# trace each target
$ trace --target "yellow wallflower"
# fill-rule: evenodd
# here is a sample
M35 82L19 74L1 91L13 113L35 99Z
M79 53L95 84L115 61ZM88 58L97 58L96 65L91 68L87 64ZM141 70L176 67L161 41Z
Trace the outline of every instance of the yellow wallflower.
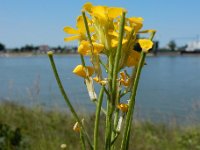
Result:
M105 80L101 80L97 77L94 77L93 80L98 83L102 85L105 85L109 82Z
M105 53L107 53L106 49L107 50L110 50L111 48L111 40L113 37L114 36L109 34L110 31L114 31L114 26L113 24L117 17L121 16L123 11L125 11L125 9L116 7L98 6L93 6L92 4L88 2L83 7L83 9L87 11L90 15L92 18L92 20L95 32L96 32L96 34L95 36L99 43L103 44L105 48ZM115 39L115 36L114 37Z
M85 78L89 76L93 76L91 75L95 72L94 71L93 67L88 66L84 67L83 65L78 65L78 67L77 65L73 71L73 73L81 77Z
M125 86L129 86L130 84L130 78L128 78L126 74L124 73L126 72L120 72L120 77L121 75L120 82L121 84Z
M142 28L143 24L143 18L139 17L130 17L132 18L127 18L126 21L125 28L124 26L125 31L131 32L133 28L135 33L136 33Z
M111 20L109 19L114 19L122 14L123 11L125 11L125 9L117 7L113 7L101 6L94 6L89 2L88 2L83 6L84 10L85 10L92 16L99 20L99 21L103 21L103 23L107 23L105 22Z
M138 42L140 44L140 48L141 47L143 52L147 53L153 46L153 42L151 40L147 39L139 39Z
M123 112L126 113L128 110L129 105L128 104L120 103L122 104L118 104L117 107L119 109Z
M92 54L92 48L89 41L87 41L83 40L83 42L82 40L78 48L78 52L83 55L87 55ZM96 42L91 43L93 44L93 54L98 54L104 49L104 45L96 43Z
M63 29L65 33L66 32L68 34L72 34L72 36L64 38L64 41L80 40L82 40L86 39L86 30L85 28L83 16L78 16L76 25L77 29L75 29L71 27L67 26L63 28L65 29ZM89 29L92 31L92 28ZM87 20L89 20L88 17Z
M140 58L140 53L134 50L131 50L129 54L127 55L129 55L127 60L126 63L127 68L128 67L137 66Z
M114 38L111 40L111 46L112 48L116 48L117 47L119 42L118 39ZM128 40L127 39L123 39L122 44L123 45L127 44Z

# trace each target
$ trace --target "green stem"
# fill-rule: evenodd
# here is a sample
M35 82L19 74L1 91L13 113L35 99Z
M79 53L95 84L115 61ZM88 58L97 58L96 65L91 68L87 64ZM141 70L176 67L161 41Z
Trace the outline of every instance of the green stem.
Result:
M113 72L112 87L112 93L114 100L116 96L117 77L118 77L119 66L119 62L121 55L122 44L124 31L125 17L126 13L124 11L121 18L120 26L119 37L118 45L115 57L114 64Z
M80 132L80 138L82 149L82 150L86 150L86 148L84 136L82 130Z
M108 61L109 65L108 78L109 96L107 96L107 108L106 123L105 138L105 148L106 150L110 150L111 142L111 129L112 123L111 125L112 119L112 99L113 101L112 96L112 82L113 66L113 57L112 53L110 53L109 58L109 63Z
M116 109L115 113L114 114L114 131L116 131L119 119L119 109ZM117 93L116 100L117 104L119 104L121 91L118 91ZM113 132L112 135L112 145L113 145L115 140L113 140L119 136L116 137L116 133L117 135L120 133Z
M98 139L99 135L98 137L99 127L100 113L103 99L104 89L105 88L103 85L100 91L98 99L98 103L96 111L95 121L94 132L94 150L97 150L98 148Z
M88 39L92 47L93 47L92 41L89 29L86 16L85 11L82 11L82 14L84 21L85 28L87 33Z
M81 62L84 68L86 66L85 63L83 55L80 54Z
M126 137L127 141L126 139L126 148L124 149L128 150L130 138L130 133L131 135L130 131L131 133L132 121L133 117L131 117L131 119L129 123L128 133Z
M122 14L120 24L120 29L119 33L118 46L116 52L114 63L114 65L112 77L112 89L111 87L112 95L112 103L110 118L112 118L112 114L115 108L116 102L118 101L117 94L118 96L117 91L117 80L119 69L119 63L121 55L122 47L123 37L124 33L125 17L126 13L125 10ZM118 118L118 113L115 113L114 126L115 128L115 123L117 122ZM110 141L116 136L114 135L116 134L112 133Z
M82 11L82 14L84 22L85 27L89 42L90 42L91 50L91 61L94 67L95 71L95 72L100 80L101 78L102 80L102 73L101 68L99 62L99 55L94 54L94 48L91 37L89 28L86 16L85 11Z
M136 72L136 76L134 81L134 85L132 89L131 94L129 105L129 107L125 123L125 127L124 131L123 138L121 146L121 150L125 150L126 146L126 142L127 144L126 140L127 140L126 138L128 134L128 128L129 130L130 121L132 116L133 108L134 110L135 101L136 93L139 81L142 68L142 66L143 66L146 54L143 52L141 52L141 56L139 61L138 68Z
M139 81L142 68L145 61L146 53L145 54L142 50L140 58L136 72L133 86L131 93L129 105L129 107L125 123L125 127L124 131L123 138L121 146L121 150L126 150L128 149L128 145L125 144L128 144L127 140L129 140L130 133L131 129L131 125L132 119L135 103L135 99L137 92L138 85ZM155 32L152 32L152 33L149 39L152 40L155 34Z
M63 97L69 108L72 114L82 128L84 133L85 133L86 137L86 139L89 145L91 150L93 149L93 147L90 141L89 136L86 131L81 121L72 105L65 91L59 76L57 70L53 57L53 53L52 52L48 52L48 54L50 61L54 74L55 77L60 90L62 95L63 95Z

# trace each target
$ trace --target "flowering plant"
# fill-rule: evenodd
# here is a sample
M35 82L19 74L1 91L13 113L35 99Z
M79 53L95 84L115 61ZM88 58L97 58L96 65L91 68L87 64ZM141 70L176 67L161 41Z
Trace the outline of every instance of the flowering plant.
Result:
M134 109L136 94L140 76L142 68L145 64L145 59L146 55L153 46L152 40L155 34L155 30L141 30L143 23L143 18L139 17L133 17L127 18L126 15L127 11L123 8L102 6L95 6L88 2L83 6L82 15L78 16L76 25L77 29L67 26L63 29L69 36L64 39L66 42L74 40L79 40L78 53L80 54L81 62L72 72L78 76L82 77L86 85L90 99L96 106L96 111L94 131L93 142L89 136L83 123L76 112L66 94L63 87L56 69L52 52L48 52L52 67L60 89L73 115L77 121L74 126L74 131L79 132L81 136L82 148L86 149L87 145L91 149L98 150L98 140L100 113L104 113L106 117L105 142L105 150L115 149L115 145L116 139L120 136L122 136L121 146L121 150L128 149L130 133L132 125L132 121ZM98 97L95 91L94 84L99 84L101 87ZM149 34L149 39L139 38L138 34ZM86 63L84 57L89 55L91 64L89 67ZM104 93L106 97L107 106L106 109L101 105L104 98ZM123 102L124 94L129 96L128 102ZM128 73L127 68L131 68L131 73ZM106 61L103 61L102 56L106 57ZM106 76L102 73L105 69ZM139 50L134 47L139 46ZM85 140L88 143L85 146Z

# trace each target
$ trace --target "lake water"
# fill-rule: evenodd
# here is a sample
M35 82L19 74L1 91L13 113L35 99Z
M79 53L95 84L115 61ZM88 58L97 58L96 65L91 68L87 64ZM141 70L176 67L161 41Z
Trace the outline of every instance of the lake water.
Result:
M142 75L139 85L138 93L136 101L136 115L140 118L165 120L167 118L187 121L200 122L198 116L200 113L200 56L160 56L158 57L149 57L146 59L147 65L143 68ZM47 56L34 56L30 57L11 57L13 58L0 57L0 100L13 101L29 106L36 105L40 105L48 108L57 107L61 109L67 107L59 91L48 60ZM69 97L72 101L76 108L93 112L95 107L90 101L84 84L82 79L76 76L72 72L73 68L78 64L80 64L80 60L78 55L72 56L56 56L55 61L62 80ZM88 58L87 62L89 62Z

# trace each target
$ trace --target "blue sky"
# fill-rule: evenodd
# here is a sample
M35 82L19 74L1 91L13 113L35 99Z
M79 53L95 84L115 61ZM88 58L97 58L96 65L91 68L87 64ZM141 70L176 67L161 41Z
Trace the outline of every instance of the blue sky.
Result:
M0 42L5 44L9 48L24 46L26 44L32 44L36 45L47 44L52 46L77 44L75 43L65 43L63 40L66 35L63 31L63 26L71 26L75 27L76 17L81 14L80 12L83 4L88 1L82 0L14 0L0 0ZM123 7L128 10L128 16L140 16L144 18L144 25L143 29L156 29L157 33L155 39L160 41L160 46L164 46L171 40L175 40L180 45L189 41L197 39L197 37L200 33L200 1L198 0L136 0L90 0L95 5L103 5Z

